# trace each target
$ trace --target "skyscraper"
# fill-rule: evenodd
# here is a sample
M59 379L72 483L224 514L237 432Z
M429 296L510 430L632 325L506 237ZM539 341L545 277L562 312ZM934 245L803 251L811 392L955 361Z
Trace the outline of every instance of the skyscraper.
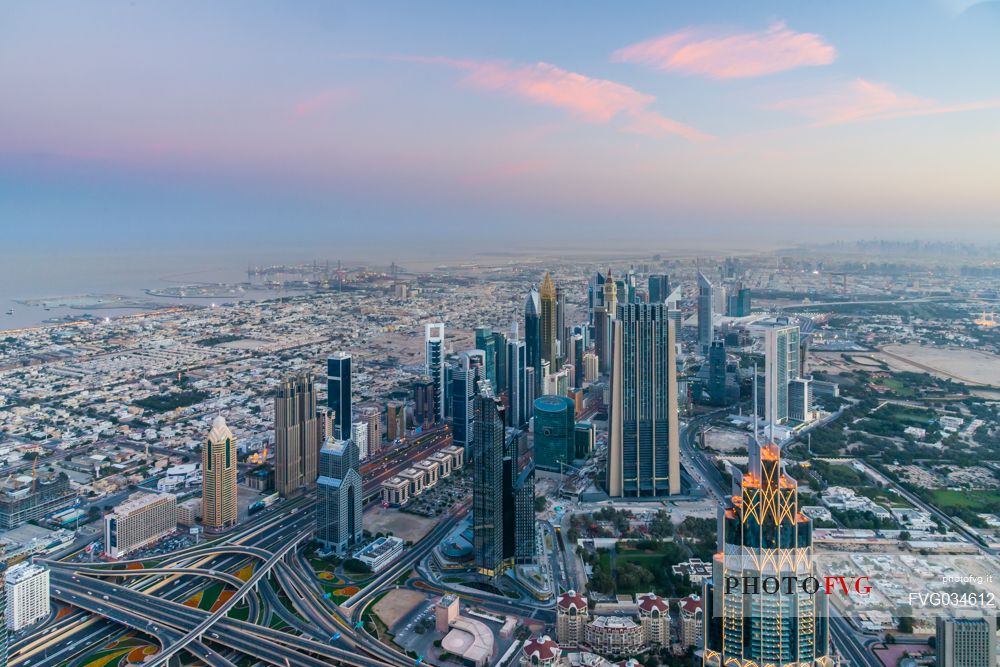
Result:
M387 439L390 443L405 436L406 430L406 403L399 401L390 401L386 406L386 427Z
M756 437L750 439L748 472L739 480L740 490L729 507L720 507L718 552L713 559L713 576L704 586L705 621L704 666L723 667L727 665L773 665L777 667L825 667L834 664L829 652L829 621L825 594L808 594L803 586L788 586L784 583L771 593L767 585L743 587L743 582L761 581L768 576L779 582L792 581L802 582L815 575L811 520L799 511L796 481L782 471L779 447L772 443L760 444Z
M993 667L996 663L996 637L997 621L995 611L991 609L987 614L966 617L944 616L938 617L936 621L936 667Z
M584 337L580 334L574 334L571 338L571 343L572 357L574 369L574 387L582 387L585 380L585 369L584 365L585 345Z
M427 323L425 327L425 361L426 371L433 384L434 416L434 421L444 421L446 415L445 402L445 367L444 358L445 354L444 345L445 330L443 323Z
M600 306L594 309L594 352L598 359L598 369L599 373L609 373L611 360L610 335L613 319L607 312L604 306Z
M699 272L698 277L697 321L699 348L702 354L707 354L714 339L714 326L713 322L714 312L714 288L712 284L704 274Z
M217 416L213 421L211 429L202 449L202 523L208 532L221 532L236 525L238 516L237 509L237 463L236 440L222 416Z
M485 376L490 382L494 389L498 394L497 387L496 364L497 352L493 335L493 330L489 327L477 327L475 330L475 348L483 351L485 360Z
M8 638L9 632L7 627L6 610L7 605L6 590L6 583L3 572L0 572L0 665L8 665Z
M279 387L275 399L275 489L283 497L289 497L314 485L317 475L317 461L319 446L319 422L316 411L316 394L314 381L309 373L285 380Z
M799 327L786 318L771 319L755 323L753 329L763 336L764 351L765 353L763 411L758 414L770 424L775 425L783 423L789 418L789 383L793 380L799 378Z
M668 275L664 274L653 274L648 276L648 299L650 303L663 303L670 293L670 285Z
M479 573L491 577L499 576L503 571L504 495L503 462L505 450L504 406L492 393L487 383L482 382L474 400L475 415L472 451L473 481L473 532L474 562Z
M518 449L519 437L507 437L506 448L503 461L504 478L503 523L503 558L506 565L518 564L531 562L535 556L535 542L534 480L535 474L534 464L529 457L521 464Z
M361 542L363 532L362 519L362 479L359 473L358 449L352 440L339 440L326 443L320 451L319 474L317 485L317 539L326 551L342 555L347 553Z
M553 371L559 367L558 360L558 336L557 297L556 290L550 274L546 272L539 291L540 301L540 309L541 355L542 361L549 361L549 367Z
M493 331L492 336L493 345L495 352L495 373L494 388L495 392L498 396L508 392L507 378L507 336L500 331Z
M526 347L524 341L511 340L507 341L507 358L508 415L508 425L515 428L524 428L527 424L529 412L526 401L529 393Z
M556 324L557 346L557 357L564 359L568 356L567 346L568 344L568 336L566 327L565 314L566 297L562 287L558 286L555 291L556 297Z
M675 331L664 304L623 304L618 306L618 315L614 325L613 369L611 385L612 400L607 479L608 494L613 497L635 497L673 495L680 492L680 479L675 350Z
M428 377L423 377L414 381L412 385L413 389L414 409L414 424L420 426L424 426L435 421L436 417L434 398L434 394L435 390L433 381Z
M752 314L751 288L742 287L738 290L737 297L737 316L742 317L746 317Z
M376 405L366 405L359 408L358 413L358 420L364 422L367 426L367 450L369 456L375 456L380 452L381 448L382 435L381 420L381 409Z
M604 293L604 275L598 270L588 285L588 325L594 326L594 312L596 308L604 305L603 301Z
M575 454L575 402L566 396L545 395L535 399L534 406L534 450L535 466L540 470L564 472L561 464L571 464Z
M534 369L534 390L536 394L540 392L542 364L542 338L540 297L538 292L532 288L527 297L525 304L524 339L528 366Z
M352 362L351 355L341 350L328 357L327 363L327 407L334 412L334 432L328 435L333 438L348 438L353 421L351 372Z
M452 402L452 433L454 445L465 447L467 459L473 436L473 425L475 417L473 400L481 380L486 380L484 372L485 359L482 350L466 350L460 354L460 368L452 372L451 389L450 395Z
M725 405L727 401L726 384L727 362L726 348L722 339L716 339L709 350L708 361L709 366L708 381L708 392L710 404L718 406Z

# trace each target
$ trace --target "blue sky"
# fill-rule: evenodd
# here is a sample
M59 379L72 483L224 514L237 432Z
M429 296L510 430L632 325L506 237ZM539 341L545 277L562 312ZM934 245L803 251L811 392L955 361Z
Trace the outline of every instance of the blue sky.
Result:
M328 255L341 248L481 248L499 237L518 251L537 243L545 247L685 245L710 241L771 246L818 238L945 236L1000 238L1000 2L870 2L576 3L93 2L77 3L32 0L0 6L0 217L8 244L19 252L172 252L225 243L235 254L260 249Z

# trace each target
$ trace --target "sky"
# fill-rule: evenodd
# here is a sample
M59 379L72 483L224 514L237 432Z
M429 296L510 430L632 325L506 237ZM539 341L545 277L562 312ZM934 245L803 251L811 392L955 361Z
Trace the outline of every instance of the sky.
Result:
M104 257L237 256L266 260L279 253L312 258L436 251L476 252L633 247L665 251L698 243L733 248L856 238L1000 238L1000 3L960 0L833 2L310 2L93 0L87 3L13 0L0 4L0 219L7 259L56 255Z

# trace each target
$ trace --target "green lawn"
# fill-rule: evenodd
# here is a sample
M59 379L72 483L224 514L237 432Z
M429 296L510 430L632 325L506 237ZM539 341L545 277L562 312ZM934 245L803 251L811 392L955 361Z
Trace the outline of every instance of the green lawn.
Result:
M941 489L930 491L933 504L943 511L958 509L968 509L978 513L997 512L1000 508L1000 491L978 490L964 490L960 491Z

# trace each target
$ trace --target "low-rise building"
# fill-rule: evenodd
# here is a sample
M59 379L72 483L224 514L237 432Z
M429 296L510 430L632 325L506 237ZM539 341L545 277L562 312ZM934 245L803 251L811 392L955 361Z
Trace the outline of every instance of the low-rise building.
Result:
M426 477L424 471L418 469L411 466L400 473L399 477L407 481L409 485L408 494L411 497L419 496L424 490L426 483Z
M712 565L697 558L692 558L687 561L672 566L673 573L680 576L687 576L693 586L700 587L704 580L712 577Z
M382 492L382 501L385 506L403 506L409 499L409 494L410 482L399 476L395 476L383 481L381 486Z
M376 539L355 554L355 558L366 564L374 573L379 572L389 565L403 553L404 541L394 536L384 536Z
M201 513L201 498L193 498L177 504L177 524L190 527L195 526Z
M437 483L439 478L440 467L438 463L428 458L414 464L414 468L423 472L425 476L424 488L427 489L434 487Z
M439 467L439 478L443 479L449 477L452 471L452 456L443 452L439 451L428 457L427 460L432 461L437 463Z
M440 451L452 457L452 471L464 468L464 449L461 447L453 445L442 448Z
M147 545L174 531L177 524L177 508L176 497L171 494L160 494L138 493L130 496L128 500L118 505L113 512L105 516L105 537L106 553L113 558L121 558L133 550Z
M703 608L700 596L696 595L689 595L679 601L680 630L679 634L680 644L682 649L700 646L702 642L703 624Z
M645 647L643 628L631 618L614 616L597 616L585 625L585 642L596 652L604 655L621 656L633 656L643 651Z

